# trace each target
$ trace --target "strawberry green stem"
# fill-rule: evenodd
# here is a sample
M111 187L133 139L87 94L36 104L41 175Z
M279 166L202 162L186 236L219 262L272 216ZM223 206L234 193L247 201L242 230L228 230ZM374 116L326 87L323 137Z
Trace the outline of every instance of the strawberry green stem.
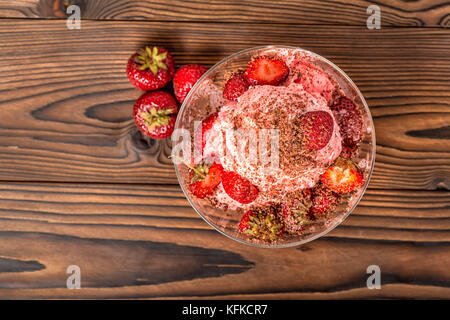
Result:
M188 163L188 162L181 158L175 155L170 155L169 158L174 157L181 161L182 162L188 167L193 170L196 174L202 177L203 179L206 178L206 175L202 172L193 166Z
M137 56L135 62L141 65L138 69L143 70L150 69L155 76L158 73L159 69L167 70L167 66L162 61L167 58L167 52L165 52L158 54L158 49L155 45L153 48L147 47L144 49L139 49L137 52Z
M170 116L173 112L173 109L170 109L158 110L154 107L153 107L147 111L144 111L140 113L140 115L144 121L145 125L148 127L149 131L151 131L157 127L162 126L168 125L168 124L170 120Z

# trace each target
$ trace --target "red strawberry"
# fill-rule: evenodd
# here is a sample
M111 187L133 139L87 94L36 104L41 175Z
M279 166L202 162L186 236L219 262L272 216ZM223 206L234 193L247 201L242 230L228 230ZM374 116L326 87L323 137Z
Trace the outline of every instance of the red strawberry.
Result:
M208 195L212 193L212 189L204 185L203 181L196 181L198 182L191 183L189 186L190 191L198 198L202 199L206 197Z
M249 223L251 220L251 216L255 216L255 213L251 212L253 211L248 211L244 213L244 214L241 218L239 225L239 229L242 233L251 228L250 227Z
M361 171L357 165L353 162L345 158L339 157L333 165L327 169L321 177L322 183L329 189L338 193L347 193L352 191L360 187L363 183L363 175Z
M202 65L194 64L185 65L178 69L174 76L173 83L174 90L177 100L182 104L191 89L198 80L208 69Z
M227 81L224 87L223 96L226 99L234 101L237 101L237 98L241 96L244 92L248 90L250 84L247 79L242 72L234 75Z
M312 111L314 112L309 112L302 116L301 121L301 125L304 133L304 137L306 145L310 150L319 150L325 147L328 143L331 138L333 131L334 124L332 116L328 112L322 111Z
M287 77L289 73L289 69L283 60L266 56L259 56L250 61L245 71L245 76L251 84L258 85L278 85Z
M139 98L136 101L133 108L133 114L136 125L143 134L155 139L164 139L170 136L174 129L178 107L176 102L170 94L162 91L155 91L153 92L145 93Z
M270 242L277 240L284 232L284 226L280 216L281 206L279 205L272 204L267 206L253 209L244 213L239 224L239 230L252 238L254 238L265 241Z
M162 47L151 46L139 50L129 58L127 66L127 74L130 81L136 88L146 91L155 90L162 88L171 80L174 74L174 61L170 53Z
M215 163L210 167L204 165L200 165L201 167L200 169L198 165L195 169L197 175L194 175L194 182L189 185L190 190L196 197L200 198L204 198L214 192L214 190L221 181L222 171L223 173L223 168L221 164Z
M326 188L322 185L317 186L312 193L312 204L308 214L315 216L329 212L334 211L336 208L340 198L339 195Z
M343 144L353 148L361 141L363 133L363 122L361 110L355 105L353 101L345 97L341 97L329 108L331 108L340 128L341 136L343 140Z
M253 202L256 198L258 194L258 189L253 185L246 179L242 177L238 174L234 172L228 171L224 171L222 175L222 184L225 191L231 198L238 202L243 204L247 204Z
M311 193L309 189L306 189L301 192L297 192L290 194L286 197L288 200L283 203L283 218L286 230L290 233L296 233L304 229L304 227L308 222L310 218L308 215L308 211L311 205Z

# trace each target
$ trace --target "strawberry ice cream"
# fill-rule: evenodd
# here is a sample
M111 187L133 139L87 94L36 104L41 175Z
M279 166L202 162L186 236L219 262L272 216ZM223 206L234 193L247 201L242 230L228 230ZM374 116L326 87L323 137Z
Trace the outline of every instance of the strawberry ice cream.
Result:
M312 187L316 184L320 176L326 169L341 153L341 138L338 124L328 105L337 91L337 86L328 74L309 63L302 57L291 51L277 51L276 55L286 62L291 71L288 77L279 85L266 85L252 86L234 101L227 101L219 110L217 120L206 135L206 141L203 157L221 162L225 170L236 172L257 186L261 192L259 202L272 201L271 197L263 194L267 193L281 195L285 193ZM305 114L318 111L326 112L330 117L332 125L329 139L324 146L317 150L310 150L305 145L301 128L301 119ZM274 166L264 166L258 158L256 162L248 147L253 146L251 138L247 138L246 152L236 146L236 138L232 136L234 144L227 140L225 136L234 130L241 130L249 135L256 134L257 151L261 152L260 148L262 144L266 147L269 154L270 143L274 142L278 148L278 163ZM277 129L268 133L276 141L264 141L261 137L262 130Z
M256 185L261 191L278 190L281 194L301 189L314 187L320 176L325 170L341 153L341 139L336 121L324 98L319 96L315 97L304 90L301 85L294 82L287 86L272 86L266 85L252 87L239 98L237 102L230 101L223 105L218 114L217 120L207 135L204 156L217 156L222 164L225 170L236 172ZM239 155L240 150L228 141L228 145L222 142L226 140L227 132L240 129L246 132L255 132L258 138L261 129L278 129L279 162L277 167L263 167L250 156L249 152ZM313 111L323 111L329 114L333 122L331 137L326 145L319 150L312 152L303 145L301 134L295 126L305 114ZM270 149L270 140L267 144Z
M345 196L363 186L364 178L359 167L353 160L356 155L365 130L360 109L352 100L345 96L334 78L315 64L314 57L301 50L285 49L269 49L262 54L252 57L245 69L238 69L227 75L220 97L218 87L207 85L198 88L198 93L202 98L195 99L206 111L200 126L192 128L195 150L192 164L187 164L191 170L189 189L194 196L201 199L207 199L214 208L230 209L242 215L238 230L251 238L261 241L275 241L285 233L294 234L303 232L335 210Z

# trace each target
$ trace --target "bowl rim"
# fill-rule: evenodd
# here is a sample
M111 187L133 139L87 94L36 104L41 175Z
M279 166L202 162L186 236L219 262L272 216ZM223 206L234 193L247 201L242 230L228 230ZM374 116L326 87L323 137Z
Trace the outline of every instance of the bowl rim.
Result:
M179 127L180 116L186 107L188 101L201 82L211 74L216 68L239 55L253 51L261 50L280 49L288 49L299 50L328 64L341 74L352 86L361 100L364 107L370 119L370 125L372 140L372 157L370 170L365 184L358 198L344 216L330 227L320 232L309 238L303 240L286 243L272 245L256 243L237 238L221 230L206 218L194 204L184 186L183 185L177 165L173 162L178 182L186 198L192 207L201 218L217 231L228 238L243 244L260 248L288 248L302 245L317 239L325 235L344 222L357 206L363 197L370 182L375 163L376 153L376 137L372 114L366 101L360 90L347 74L339 67L329 60L320 55L300 47L281 45L262 45L248 48L241 50L222 59L206 71L197 81L184 100L178 112L175 124L175 129Z

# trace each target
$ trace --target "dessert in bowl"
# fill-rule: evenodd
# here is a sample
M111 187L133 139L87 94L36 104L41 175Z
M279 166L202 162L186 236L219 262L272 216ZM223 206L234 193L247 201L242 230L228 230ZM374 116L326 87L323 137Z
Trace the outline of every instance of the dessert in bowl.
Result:
M302 244L327 233L345 219L359 202L368 184L374 163L375 151L375 135L371 115L363 96L352 81L335 65L318 55L299 48L280 46L268 46L248 49L228 57L211 68L194 86L184 102L178 115L173 138L173 153L177 177L188 200L201 217L218 231L237 241L264 247L284 247Z

